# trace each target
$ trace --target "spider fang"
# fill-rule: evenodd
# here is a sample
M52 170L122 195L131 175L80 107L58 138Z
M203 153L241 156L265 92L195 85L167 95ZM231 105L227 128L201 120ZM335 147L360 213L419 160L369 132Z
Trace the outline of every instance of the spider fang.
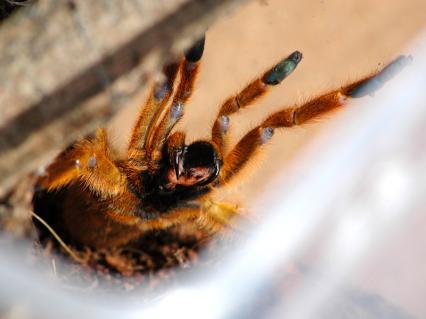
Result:
M183 157L185 150L181 149L177 149L174 153L174 169L176 177L176 180L178 180L181 175L183 171Z

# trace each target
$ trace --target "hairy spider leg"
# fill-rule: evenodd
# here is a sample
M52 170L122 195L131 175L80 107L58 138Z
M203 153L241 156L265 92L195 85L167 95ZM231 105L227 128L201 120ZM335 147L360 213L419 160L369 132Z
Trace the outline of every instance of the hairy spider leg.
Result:
M152 88L148 98L140 113L138 118L134 126L128 148L128 159L130 164L143 170L147 169L146 145L148 140L154 129L159 117L160 117L172 94L174 82L175 82L180 65L179 63L171 63L163 68L163 74L166 76L162 83L155 83Z
M257 99L266 94L269 88L280 83L295 70L302 58L302 53L295 51L266 72L259 78L258 78L253 81L237 94L227 99L222 105L212 128L212 140L222 156L226 150L226 136L229 126L229 115L232 114L256 101Z
M105 129L98 129L94 138L84 139L76 143L60 154L58 158L51 164L46 169L43 175L39 178L37 187L40 187L49 191L57 190L78 180L82 182L89 190L103 198L107 198L126 192L126 177L115 164L108 150L108 143Z
M411 61L411 56L400 56L385 67L381 71L338 89L322 95L300 106L288 108L270 115L262 124L256 127L246 134L229 153L225 158L223 166L217 182L218 185L228 181L241 170L244 166L252 157L256 150L271 139L275 128L291 127L297 125L301 125L317 117L346 104L352 98L358 98L373 94L392 78L405 66Z
M120 214L115 211L107 211L106 213L109 217L122 224L133 225L143 232L153 230L160 230L168 228L186 221L192 221L196 223L205 230L208 231L214 232L225 227L234 227L233 221L234 217L238 215L238 207L234 204L215 201L208 199L207 200L185 203L168 211L167 214L161 214L151 219L145 219L143 220Z
M184 203L177 207L172 209L165 214L160 215L155 218L142 221L137 221L138 228L143 231L152 230L161 230L176 225L181 224L182 222L191 220L204 230L213 233L226 227L236 230L235 217L241 217L238 211L238 206L232 203L216 201L209 198L203 198L205 199Z
M200 66L200 62L204 49L205 38L203 35L190 49L185 52L185 57L181 63L180 81L172 102L166 111L158 126L157 126L146 147L147 154L154 167L161 160L162 150L168 136L173 128L179 121L183 117L185 104L192 95L195 82Z

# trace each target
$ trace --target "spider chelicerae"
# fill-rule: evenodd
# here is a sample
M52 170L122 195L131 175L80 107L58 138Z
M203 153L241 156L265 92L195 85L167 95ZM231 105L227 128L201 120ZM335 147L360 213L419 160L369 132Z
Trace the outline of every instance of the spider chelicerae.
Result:
M164 79L154 84L133 128L125 159L117 159L109 146L105 129L97 129L95 136L78 141L60 154L46 169L44 174L38 178L34 200L36 212L41 198L55 194L56 202L60 207L57 227L60 233L72 242L98 248L122 245L140 236L148 230L162 229L190 220L213 231L232 224L232 220L238 213L236 205L214 201L209 197L212 190L222 187L237 174L260 148L272 138L275 129L303 124L318 116L344 105L351 99L371 94L397 73L411 58L404 56L398 57L380 71L332 91L327 92L299 106L288 107L267 117L261 124L252 129L229 151L227 145L227 134L232 114L252 104L272 87L280 83L295 70L302 59L302 53L295 51L249 84L237 94L226 99L222 105L212 127L211 140L198 140L186 146L184 132L172 130L184 114L185 105L192 94L204 48L204 36L190 48L179 61L168 64L163 69ZM177 81L176 90L172 89Z

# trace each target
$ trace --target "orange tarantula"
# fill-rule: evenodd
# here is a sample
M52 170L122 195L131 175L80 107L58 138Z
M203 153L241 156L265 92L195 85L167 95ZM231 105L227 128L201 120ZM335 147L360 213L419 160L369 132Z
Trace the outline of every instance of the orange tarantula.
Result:
M65 237L72 242L99 248L124 244L140 236L145 230L162 229L189 219L212 229L228 224L237 213L235 205L216 202L208 198L210 191L223 185L237 174L257 150L271 139L275 129L300 125L324 113L344 105L352 98L362 97L375 91L394 75L409 59L402 55L375 74L319 96L302 105L286 108L269 116L259 125L246 134L230 151L226 153L227 133L230 123L230 115L249 105L262 96L273 86L277 85L295 70L302 58L302 53L295 51L248 85L237 94L228 98L222 105L212 128L211 140L201 140L185 145L185 133L179 131L171 132L183 115L186 103L191 96L204 48L204 37L192 46L178 62L171 63L163 68L164 80L154 85L133 129L125 159L115 159L109 148L105 129L98 129L94 137L80 140L61 153L38 179L34 200L35 210L49 221L52 209L41 204L43 198L55 197L56 221L54 227ZM179 83L175 91L173 90L176 79Z

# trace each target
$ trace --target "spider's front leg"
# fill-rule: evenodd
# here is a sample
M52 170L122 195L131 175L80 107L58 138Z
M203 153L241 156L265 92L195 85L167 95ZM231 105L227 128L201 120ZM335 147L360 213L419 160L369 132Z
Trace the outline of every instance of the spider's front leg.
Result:
M212 128L212 140L222 155L226 150L226 134L228 130L230 121L229 118L230 115L251 104L256 100L267 93L267 89L280 83L295 70L302 58L302 54L298 51L295 51L272 68L266 72L259 78L253 81L240 92L237 94L227 99L222 105Z
M204 51L205 37L203 36L202 38L195 42L191 48L185 52L185 55L181 62L180 73L180 81L172 102L150 137L146 148L148 156L153 164L160 162L162 150L170 133L175 125L180 121L183 116L185 105L191 96L192 95L195 82L200 66L200 61Z
M46 171L39 178L37 182L37 187L51 191L64 187L76 181L80 181L94 193L98 194L103 198L110 197L122 193L126 190L126 177L120 171L111 158L108 148L108 143L105 129L98 129L94 138L80 140L59 155L55 161L47 167Z
M185 57L177 63L173 63L164 68L163 72L166 78L162 83L158 83L153 86L148 99L139 116L134 128L128 149L128 158L130 163L136 168L142 170L156 169L161 159L162 151L164 144L172 129L183 116L184 106L192 94L194 84L199 68L199 62L203 54L205 38L201 37L185 54ZM179 83L170 106L167 105L173 93L173 87L176 80L178 72L180 72Z
M257 149L271 139L276 128L290 127L303 124L317 117L346 104L350 99L363 97L367 95L371 95L397 74L399 71L411 61L411 57L404 56L400 56L385 67L379 72L336 90L324 94L300 106L288 108L273 114L266 119L262 124L252 130L243 137L226 157L217 184L224 183L229 180L240 171L253 155Z
M163 72L165 80L160 83L154 84L151 90L147 101L142 109L133 129L128 148L128 161L136 168L146 170L148 162L147 157L147 146L152 134L159 119L173 92L173 87L179 68L179 63L172 63L164 67Z

